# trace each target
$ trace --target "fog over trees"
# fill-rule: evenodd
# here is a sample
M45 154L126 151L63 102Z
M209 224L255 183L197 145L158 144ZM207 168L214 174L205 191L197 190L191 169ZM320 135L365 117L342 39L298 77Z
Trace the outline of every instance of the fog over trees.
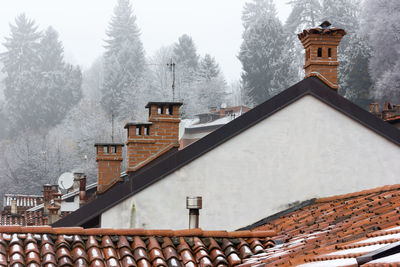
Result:
M147 119L144 105L149 101L183 101L181 117L190 118L196 114L207 112L210 107L219 107L223 104L253 106L261 103L302 79L304 59L303 48L296 35L304 29L317 26L324 20L330 21L333 26L344 28L347 32L339 47L339 93L367 110L371 101L400 103L400 2L396 0L290 0L292 12L285 22L279 21L273 0L248 0L243 7L242 18L242 43L235 54L242 64L242 74L236 81L226 82L223 70L211 52L200 55L195 39L188 32L179 36L175 42L159 48L154 54L147 54L141 40L141 30L136 18L134 1L116 0L113 16L104 32L104 52L85 70L66 61L63 46L56 28L51 25L42 25L38 18L30 18L22 13L11 22L8 34L3 32L5 52L0 55L0 177L1 193L40 193L43 183L54 183L60 174L67 171L84 171L93 183L96 179L95 150L93 146L95 142L124 141L126 134L123 127L127 121ZM171 63L175 64L175 95L172 94L172 71ZM111 117L114 121L114 130L112 126Z

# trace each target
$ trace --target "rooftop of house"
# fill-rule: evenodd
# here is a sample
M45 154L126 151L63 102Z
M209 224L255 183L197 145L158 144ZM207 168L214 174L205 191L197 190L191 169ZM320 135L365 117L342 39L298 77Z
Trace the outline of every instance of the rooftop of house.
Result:
M78 194L80 193L79 188L75 190L67 193L63 195L62 196L61 198L63 201L74 197L80 195ZM97 182L96 182L86 186L86 192L90 195L94 194L96 192ZM43 209L44 205L42 202L41 204L34 206L28 209L27 211L38 211ZM53 200L50 202L53 203ZM42 198L43 200L43 195Z
M34 195L16 194L4 194L3 201L3 208L7 206L11 206L11 204L12 200L16 200L16 203L17 207L24 207L26 208L33 207L43 202L43 195Z
M124 229L67 227L55 228L49 226L37 227L26 227L16 226L0 227L0 264L9 265L13 263L28 264L35 266L48 263L59 264L86 264L94 266L232 266L244 267L253 266L390 266L384 264L400 264L400 204L400 185L393 185L337 196L313 199L262 220L239 231L230 232L222 231L206 231L201 229L167 230Z
M43 219L43 215L41 211L27 211L21 212L17 214L11 214L10 211L4 211L0 212L0 225L4 226L8 225L33 226L41 226L45 224Z
M179 151L173 150L152 161L137 172L130 173L123 183L118 183L109 189L95 200L86 205L55 223L54 226L81 226L92 227L97 225L96 219L103 211L112 207L128 197L133 195L151 185L159 180L164 178L174 171L187 164L228 140L289 105L303 96L310 95L316 98L345 115L364 126L387 139L396 145L400 146L400 131L391 125L385 122L354 104L338 94L317 77L308 77L277 95L221 127L208 135L189 146Z
M272 230L277 232L275 239L285 240L283 244L267 250L266 253L250 258L253 264L267 263L277 266L283 263L287 266L295 266L304 264L304 266L358 266L367 263L361 266L387 266L379 264L388 263L400 264L400 220L400 185L391 185L349 194L310 200L277 214L264 219L250 226L243 228L249 230ZM391 246L396 248L390 250Z
M177 231L167 230L119 229L85 229L77 227L65 228L8 226L10 227L0 227L0 266L114 266L130 266L145 267L152 266L156 267L163 266L240 266L244 259L264 252L264 250L275 245L272 237L276 234L272 231L241 231L235 232L213 231L204 231L200 229L182 230Z

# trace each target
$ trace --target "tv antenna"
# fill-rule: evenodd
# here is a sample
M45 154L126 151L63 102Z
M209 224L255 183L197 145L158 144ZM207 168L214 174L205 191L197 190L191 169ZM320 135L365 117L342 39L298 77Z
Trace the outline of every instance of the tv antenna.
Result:
M167 63L167 65L172 73L172 101L175 101L175 68L176 64L173 62L172 57L170 63Z

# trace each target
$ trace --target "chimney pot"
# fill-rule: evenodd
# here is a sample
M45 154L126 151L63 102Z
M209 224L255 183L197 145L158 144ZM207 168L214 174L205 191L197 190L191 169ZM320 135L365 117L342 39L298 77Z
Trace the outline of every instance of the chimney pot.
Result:
M97 186L97 193L103 193L111 185L115 182L120 179L121 169L121 162L123 161L122 150L124 144L120 143L96 143L95 146L97 151L97 155L96 160L98 165Z
M199 210L202 209L202 197L198 196L194 197L187 197L186 200L186 206L188 210L189 208L189 229L192 229L199 228Z

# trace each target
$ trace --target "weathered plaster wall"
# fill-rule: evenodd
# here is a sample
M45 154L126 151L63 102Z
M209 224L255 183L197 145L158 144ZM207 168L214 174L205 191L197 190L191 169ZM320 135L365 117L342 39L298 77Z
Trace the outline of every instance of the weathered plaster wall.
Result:
M223 144L214 149L160 181L135 195L102 214L101 227L186 228L188 225L188 212L185 206L185 196L203 196L203 208L200 213L200 226L205 229L223 229L232 230L245 226L288 207L289 203L306 200L312 198L352 192L388 184L400 183L400 148L396 145L311 96L306 96Z

